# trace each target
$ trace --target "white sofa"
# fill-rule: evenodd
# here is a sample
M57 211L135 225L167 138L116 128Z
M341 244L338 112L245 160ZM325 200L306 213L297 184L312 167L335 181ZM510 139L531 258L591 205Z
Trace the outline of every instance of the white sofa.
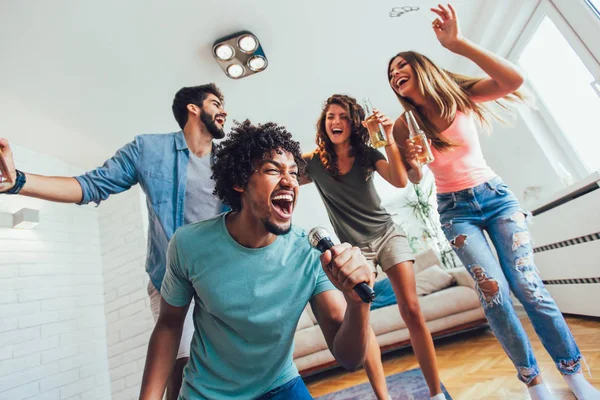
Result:
M420 305L428 326L434 338L442 337L487 325L472 278L463 267L442 270L448 273L444 274L439 266L440 262L432 250L416 256L415 268L417 283L417 293L430 292L433 287L444 288L419 297ZM303 312L297 327L295 338L294 360L302 376L307 376L337 366L335 359L328 349L323 335L309 306ZM383 353L410 345L408 330L400 315L397 303L371 311L371 323ZM387 279L383 273L379 279Z

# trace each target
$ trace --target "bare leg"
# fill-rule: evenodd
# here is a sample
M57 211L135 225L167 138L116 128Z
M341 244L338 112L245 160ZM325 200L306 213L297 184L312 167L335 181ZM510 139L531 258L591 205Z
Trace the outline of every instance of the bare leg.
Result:
M427 327L421 311L416 292L416 285L412 262L408 261L395 265L386 271L388 277L391 283L396 296L400 313L408 328L413 349L430 391L430 396L432 397L442 392L434 346L432 337Z
M177 400L181 388L183 376L183 370L189 358L181 358L176 360L172 373L167 384L166 395L166 400Z
M378 400L389 400L389 395L381 358L381 352L374 332L371 328L371 332L369 340L369 345L364 366L367 375L374 392Z

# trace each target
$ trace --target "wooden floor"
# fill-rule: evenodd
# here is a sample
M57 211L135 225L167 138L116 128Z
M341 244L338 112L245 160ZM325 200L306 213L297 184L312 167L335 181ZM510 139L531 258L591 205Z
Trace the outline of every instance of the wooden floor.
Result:
M527 389L516 377L516 371L489 329L467 333L435 341L441 380L454 400L499 399L528 400ZM596 388L600 388L600 319L568 316L567 321L571 329L593 375L591 379L586 370L586 377ZM545 381L557 399L575 399L564 382L550 357L535 334L531 325L527 319L521 319L533 344L534 350ZM338 369L305 379L311 394L315 397L368 381L363 369L351 374ZM419 367L410 348L394 352L383 356L383 363L386 376Z

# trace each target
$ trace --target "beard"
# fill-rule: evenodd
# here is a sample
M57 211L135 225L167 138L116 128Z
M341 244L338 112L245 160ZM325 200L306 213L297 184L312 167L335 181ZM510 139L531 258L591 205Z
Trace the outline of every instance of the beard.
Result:
M200 121L203 122L207 129L214 139L220 139L224 138L225 134L224 130L218 127L214 119L214 116L212 117L207 113L201 110L200 115Z
M276 235L284 235L290 232L292 225L290 221L289 225L283 227L271 222L268 218L265 218L261 220L266 230L270 233Z

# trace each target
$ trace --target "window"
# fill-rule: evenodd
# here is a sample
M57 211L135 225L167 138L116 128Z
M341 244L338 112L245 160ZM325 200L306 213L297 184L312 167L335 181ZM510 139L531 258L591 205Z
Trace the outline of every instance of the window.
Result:
M586 0L586 1L588 4L596 14L597 15L600 17L600 0Z
M560 155L552 158L559 175L572 175L572 179L581 178L596 170L600 170L600 124L597 117L600 113L600 65L555 8L547 1L542 1L519 40L508 57L520 66L527 74L529 88L534 92L539 110L531 114L531 118L535 118L544 121L537 126L549 127L540 135L546 135L545 139L536 134L538 141L543 140L554 143L554 153ZM588 0L592 3L600 3L600 0Z

